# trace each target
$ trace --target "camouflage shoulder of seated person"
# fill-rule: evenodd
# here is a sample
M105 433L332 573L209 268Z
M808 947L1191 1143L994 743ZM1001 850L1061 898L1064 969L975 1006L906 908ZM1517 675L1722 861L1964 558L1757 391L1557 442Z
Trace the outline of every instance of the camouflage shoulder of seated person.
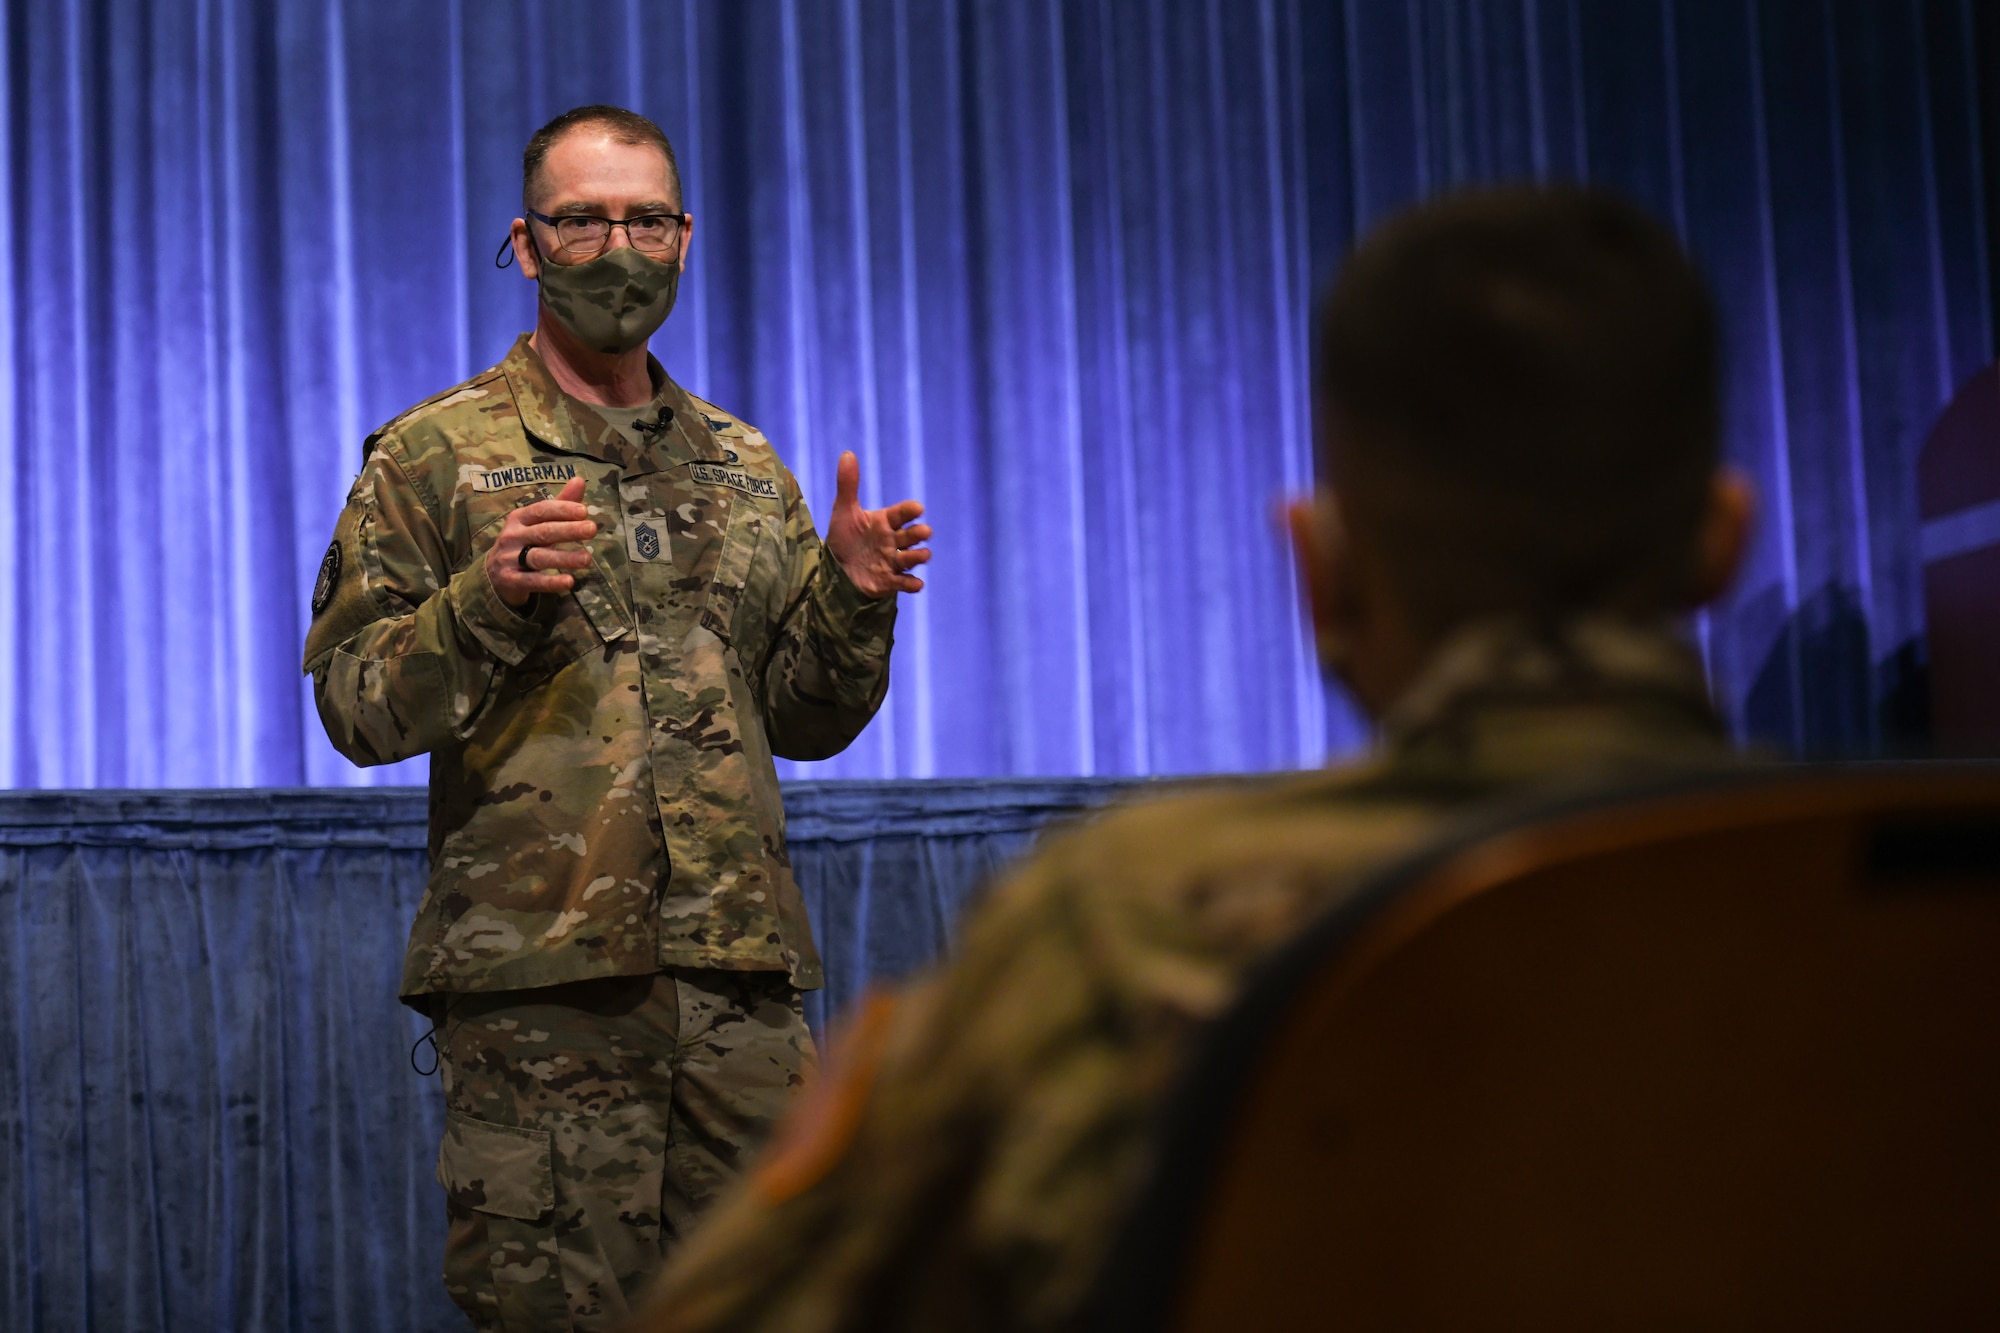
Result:
M1227 1002L1236 966L1311 901L1324 901L1340 869L1292 864L1306 822L1325 832L1327 780L1317 778L1166 798L1113 812L1055 839L1000 883L969 920L951 963L911 985L898 1001L879 1068L844 1130L837 1112L802 1134L834 1141L778 1153L720 1205L668 1270L649 1327L685 1330L1056 1327L1084 1290L1136 1175L1150 1100L1169 1079L1174 1044ZM1425 812L1396 801L1354 822L1349 853L1356 864L1412 837ZM1227 865L1232 892L1209 873Z
M1503 624L1464 635L1417 684L1379 756L1318 775L1237 785L1131 804L1052 840L1003 880L969 917L951 960L906 989L884 1040L879 1065L847 1115L820 1114L780 1132L781 1149L717 1210L663 1279L651 1328L813 1330L937 1327L1046 1328L1073 1320L1148 1161L1150 1125L1195 1029L1227 1009L1258 962L1384 867L1490 796L1606 772L1606 765L1719 766L1730 759L1725 737L1704 699L1698 660L1659 627L1575 626L1548 635Z

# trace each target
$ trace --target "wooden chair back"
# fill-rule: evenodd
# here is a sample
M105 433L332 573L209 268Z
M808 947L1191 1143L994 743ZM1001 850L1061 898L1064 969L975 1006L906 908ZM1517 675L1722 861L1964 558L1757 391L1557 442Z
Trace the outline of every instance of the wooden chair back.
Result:
M1167 1120L1161 1163L1105 1276L1105 1327L1209 1329L2000 1328L2000 768L1910 766L1793 771L1641 798L1593 798L1465 838L1392 871L1282 954L1208 1037Z

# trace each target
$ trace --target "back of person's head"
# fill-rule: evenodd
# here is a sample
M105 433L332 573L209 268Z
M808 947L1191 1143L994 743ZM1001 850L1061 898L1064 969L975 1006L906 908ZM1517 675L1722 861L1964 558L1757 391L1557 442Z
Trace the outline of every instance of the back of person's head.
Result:
M1578 188L1511 187L1455 194L1405 212L1365 237L1320 311L1316 392L1323 478L1336 492L1343 521L1372 551L1414 631L1431 642L1468 620L1494 614L1556 619L1586 613L1644 614L1685 608L1701 598L1698 550L1717 468L1718 385L1716 320L1705 285L1670 231L1615 195Z

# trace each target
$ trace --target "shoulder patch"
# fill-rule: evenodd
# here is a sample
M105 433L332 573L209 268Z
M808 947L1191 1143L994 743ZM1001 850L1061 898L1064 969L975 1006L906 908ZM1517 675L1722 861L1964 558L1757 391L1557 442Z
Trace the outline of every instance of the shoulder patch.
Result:
M322 613L330 602L338 585L343 565L342 549L337 537L329 546L321 562L311 601L311 613L315 617Z

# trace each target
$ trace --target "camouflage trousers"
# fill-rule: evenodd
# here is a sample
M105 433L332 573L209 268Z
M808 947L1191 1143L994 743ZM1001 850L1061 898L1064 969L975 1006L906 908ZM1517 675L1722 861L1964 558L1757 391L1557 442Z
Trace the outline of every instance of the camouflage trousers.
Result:
M782 973L679 969L650 976L611 978L526 991L454 995L438 1035L448 1114L437 1174L447 1191L449 1226L443 1270L448 1291L478 1329L546 1332L611 1328L634 1306L673 1241L686 1234L703 1208L731 1181L764 1138L815 1056L797 992Z

